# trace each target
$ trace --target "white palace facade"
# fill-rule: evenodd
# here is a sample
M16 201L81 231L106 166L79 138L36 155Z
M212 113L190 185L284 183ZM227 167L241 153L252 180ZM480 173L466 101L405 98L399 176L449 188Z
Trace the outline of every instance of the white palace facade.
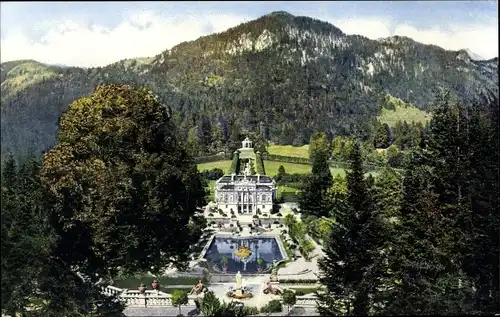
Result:
M256 165L256 156L251 142L247 137L242 143L242 147L238 150L241 169L243 173L225 175L216 182L215 187L215 201L219 209L228 214L232 211L236 214L246 214L253 215L259 212L266 213L270 213L273 208L273 202L275 198L277 189L276 184L269 176L256 174L253 171Z

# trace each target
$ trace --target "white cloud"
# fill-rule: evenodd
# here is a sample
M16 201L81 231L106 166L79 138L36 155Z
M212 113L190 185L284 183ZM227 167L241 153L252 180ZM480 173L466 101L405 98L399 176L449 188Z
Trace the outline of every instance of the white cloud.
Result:
M428 29L417 29L411 26L405 24L397 26L394 31L394 35L406 36L425 44L434 44L450 50L469 49L476 54L488 59L498 56L498 25L496 24L470 25L452 25L446 30L438 28Z
M333 24L342 30L345 34L355 34L362 35L368 38L373 39L377 39L383 37L387 37L391 36L390 23L388 20L382 19L368 18L366 19L344 19L336 21Z
M201 36L214 32L221 32L245 21L245 17L233 15L217 14L209 14L202 16L187 16L171 18L164 17L152 12L143 12L127 18L115 28L111 28L68 20L41 24L37 26L37 32L44 28L43 36L36 42L32 41L27 35L20 32L7 33L1 40L1 62L12 60L25 59L33 59L46 63L89 67L106 65L125 58L154 56L160 52L184 41L194 40Z
M35 42L28 35L19 31L6 32L1 40L1 61L24 59L34 59L46 63L79 66L102 66L126 58L153 56L184 41L194 40L199 37L214 32L221 32L243 22L249 18L232 14L178 15L166 17L153 12L143 12L127 16L118 26L111 28L96 24L91 24L80 19L72 20L46 22L33 26L32 31L43 35ZM337 19L318 15L317 18L332 23L348 34L358 34L374 39L396 35L407 36L425 44L434 44L450 50L467 49L486 58L498 57L498 30L497 21L481 23L474 25L451 25L447 28L439 27L425 29L417 28L408 24L397 24L388 19L372 18Z
M346 34L357 34L365 36L371 39L377 39L397 35L410 37L416 41L426 44L433 44L449 50L469 49L476 54L487 59L498 56L498 21L491 21L466 25L452 24L446 27L438 26L424 29L415 27L405 23L399 24L393 22L387 19L367 18L339 19L327 18L323 17L323 19L337 26Z

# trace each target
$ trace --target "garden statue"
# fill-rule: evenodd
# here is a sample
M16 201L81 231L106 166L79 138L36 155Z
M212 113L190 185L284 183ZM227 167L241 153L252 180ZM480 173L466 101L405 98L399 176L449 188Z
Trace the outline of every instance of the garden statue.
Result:
M241 272L240 274L239 270L235 278L236 280L235 287L231 287L228 293L227 294L228 297L235 299L248 299L253 297L253 295L250 288L243 287Z
M156 280L155 279L152 283L152 287L153 289L158 291L160 286L160 283Z
M263 290L263 293L267 295L267 294L278 295L282 292L277 288L272 287L271 281L267 281Z
M236 280L236 284L235 286L236 290L236 294L237 296L241 296L242 292L242 277L240 273L240 271L238 271L235 278Z
M206 288L203 283L202 280L199 280L197 284L193 287L190 293L191 294L198 295L204 291L206 291Z
M275 265L272 269L270 277L270 280L273 282L277 282L278 280L277 269Z
M145 294L146 290L147 290L147 288L145 284L141 283L139 287L138 288L139 292L143 294Z

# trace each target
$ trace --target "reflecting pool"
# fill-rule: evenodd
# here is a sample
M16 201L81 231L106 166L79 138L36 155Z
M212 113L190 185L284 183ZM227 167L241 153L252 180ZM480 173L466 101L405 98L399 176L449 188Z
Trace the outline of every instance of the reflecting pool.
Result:
M268 273L272 267L273 261L280 261L286 258L283 248L280 241L278 241L279 237L242 237L220 236L215 236L211 242L206 252L203 257L208 261L209 269L213 272L234 274L239 271L249 273Z

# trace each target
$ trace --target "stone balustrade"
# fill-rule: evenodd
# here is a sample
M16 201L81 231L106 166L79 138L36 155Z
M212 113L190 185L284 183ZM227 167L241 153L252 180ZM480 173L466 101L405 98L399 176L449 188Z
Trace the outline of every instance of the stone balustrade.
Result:
M128 290L110 286L101 288L104 294L111 296L118 295L118 298L128 307L172 307L171 294L166 293L154 290L148 290L144 293L141 293L137 290ZM312 294L301 296L297 296L295 307L316 307L316 297ZM200 298L199 296L193 295L188 295L188 302L187 306L195 306L195 299Z
M103 293L106 295L110 296L114 296L114 295L123 293L126 290L118 288L113 286L109 286L107 287L103 287Z
M293 306L298 307L316 307L317 305L317 300L315 295L313 294L307 294L305 295L296 297L296 304Z
M137 290L132 290L122 289L112 286L108 286L102 288L104 294L111 296L118 295L118 298L128 307L167 307L172 306L171 297L172 295L161 291L151 290L146 290L145 294ZM195 306L195 299L200 298L199 296L193 295L188 295L188 302L187 306Z

